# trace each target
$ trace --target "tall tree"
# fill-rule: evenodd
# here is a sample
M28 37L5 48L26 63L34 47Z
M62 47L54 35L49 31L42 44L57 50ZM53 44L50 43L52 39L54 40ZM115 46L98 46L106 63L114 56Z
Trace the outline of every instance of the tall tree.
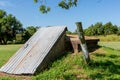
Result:
M95 35L102 35L103 34L103 30L102 23L101 22L97 22L94 26L96 27L94 27L95 29L94 30L96 31Z
M107 23L103 25L104 31L104 35L115 34L117 33L118 29L116 25L114 25L110 22Z
M29 26L25 29L24 28L23 35L23 40L24 42L28 40L37 30L39 27Z
M2 33L2 24L3 20L2 19L5 15L6 17L6 12L2 10L0 10L0 44L2 44L2 38L1 35L2 37L1 31Z
M118 28L117 35L120 35L120 25Z
M94 25L92 25L83 31L86 33L84 34L90 36L103 35L116 34L118 33L118 26L116 25L114 25L110 22L105 23L107 24L103 24L99 22L98 22Z
M2 10L0 10L1 18L0 18L0 42L1 44L7 44L7 42L8 40L12 40L13 38L15 38L17 32L19 32L22 29L22 24L20 23L21 22L16 19L16 17L11 14L8 14L7 16L6 12ZM3 14L4 13L4 14ZM3 15L3 16L2 15Z

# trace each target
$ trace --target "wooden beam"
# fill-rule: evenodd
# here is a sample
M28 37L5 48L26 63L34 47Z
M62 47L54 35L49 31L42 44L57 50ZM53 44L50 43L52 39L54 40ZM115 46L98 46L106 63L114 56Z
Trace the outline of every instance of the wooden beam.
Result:
M83 30L82 25L82 23L80 22L76 22L77 30L77 34L78 32L79 40L81 41L81 45L80 43L82 51L84 55L84 58L87 64L90 62L89 52L88 51L85 39Z

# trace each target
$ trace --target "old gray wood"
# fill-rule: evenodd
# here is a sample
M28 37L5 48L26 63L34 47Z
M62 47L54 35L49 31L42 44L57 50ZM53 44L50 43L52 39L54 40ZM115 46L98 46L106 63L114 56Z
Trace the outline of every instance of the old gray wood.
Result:
M76 22L77 30L78 36L79 34L79 40L81 41L81 45L80 43L82 51L84 55L84 58L87 64L90 62L89 52L88 51L85 39L83 30L82 25L82 23L80 22Z

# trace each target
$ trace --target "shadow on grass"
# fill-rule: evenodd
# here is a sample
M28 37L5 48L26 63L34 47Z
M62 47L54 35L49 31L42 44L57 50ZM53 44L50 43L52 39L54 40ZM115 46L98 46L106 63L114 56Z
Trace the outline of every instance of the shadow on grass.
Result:
M119 75L120 73L120 65L115 64L111 61L107 60L108 61L91 61L91 63L90 63L88 68L95 70L94 69L98 70L98 72L96 73L94 73L90 74L90 78L95 79L102 79L106 77L109 77L109 79L113 79L112 80L115 78L111 78L110 76L115 75L113 74ZM114 80L118 80L118 78L117 78ZM99 72L99 71L100 71L101 72Z
M95 53L97 54L93 54L97 57L106 57L106 55L105 54L101 54Z
M90 75L90 78L94 79L103 80L103 79L108 80L120 80L120 76L117 75L120 75L120 64L117 64L119 63L119 59L117 58L120 58L120 56L119 55L111 54L110 55L104 54L100 53L102 54L98 53L94 53L96 54L92 54L97 58L99 58L96 62L95 60L90 62L89 66L86 68L94 70L95 72L90 73L89 77ZM108 49L110 49L109 47ZM113 50L112 48L111 50ZM117 63L116 62L117 59Z
M116 55L111 55L108 57L113 58L119 58L120 56Z
M64 80L73 80L77 78L73 75L75 74L70 73L72 74L64 74L63 76Z

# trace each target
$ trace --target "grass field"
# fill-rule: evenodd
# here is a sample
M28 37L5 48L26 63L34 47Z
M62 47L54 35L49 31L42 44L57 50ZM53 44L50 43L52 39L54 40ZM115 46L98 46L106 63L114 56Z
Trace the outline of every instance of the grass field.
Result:
M120 52L120 42L99 42L99 45L102 46L110 48L115 50L119 50Z
M49 79L56 80L119 80L120 78L120 56L119 51L115 51L107 48L101 48L99 49L95 52L91 53L91 62L89 66L84 63L83 59L81 54L74 55L72 54L68 54L68 55L61 58L56 61L51 65L50 69L47 70L42 73L41 73L36 76L32 77L32 79L37 80L35 79L40 80L38 79L45 80L51 80Z
M19 49L22 45L0 45L0 67L4 64L5 64L8 59Z
M61 57L55 61L51 64L50 63L49 68L44 71L40 73L38 73L34 76L29 77L28 79L37 80L119 80L120 78L120 51L115 50L108 48L102 47L98 49L90 54L91 59L91 63L88 65L85 64L81 53L79 54L72 54L69 52L68 52L62 57ZM1 46L0 47L0 68L18 49L23 45L3 45ZM11 76L7 75L7 76L0 75L0 80L19 80L26 79L25 77L19 76L19 78L16 76Z
M104 36L94 36L100 39L100 41L105 42L120 42L120 36L116 35L108 35Z

